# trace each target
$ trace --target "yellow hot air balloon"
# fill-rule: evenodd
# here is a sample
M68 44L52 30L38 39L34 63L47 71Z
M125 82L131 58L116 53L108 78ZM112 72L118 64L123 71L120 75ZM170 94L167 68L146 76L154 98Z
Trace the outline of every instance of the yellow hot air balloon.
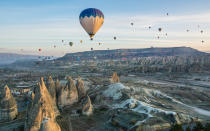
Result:
M80 22L85 31L87 32L91 39L92 40L94 36L103 24L104 22L104 16L102 12L98 9L92 8L87 8L89 9L84 9L86 10L82 11L79 17Z

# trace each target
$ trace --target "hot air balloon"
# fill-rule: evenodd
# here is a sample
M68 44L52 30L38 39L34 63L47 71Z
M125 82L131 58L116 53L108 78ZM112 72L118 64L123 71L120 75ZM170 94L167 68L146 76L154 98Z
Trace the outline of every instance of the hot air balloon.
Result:
M80 39L80 43L83 43L82 39L81 41Z
M72 46L73 46L73 42L69 42L69 45Z
M94 36L103 24L104 22L104 14L98 9L93 8L89 8L84 10L83 10L80 15L79 18L81 24L84 29L88 34L90 37L92 41Z
M162 28L158 28L158 31L161 32L162 30Z
M114 40L118 39L116 38L118 37L114 37Z

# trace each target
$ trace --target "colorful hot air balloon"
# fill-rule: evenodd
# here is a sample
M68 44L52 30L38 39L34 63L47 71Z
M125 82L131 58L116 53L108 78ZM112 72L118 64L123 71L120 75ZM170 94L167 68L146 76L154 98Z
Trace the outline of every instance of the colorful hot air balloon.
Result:
M162 30L162 28L158 28L158 31L161 32Z
M104 22L104 14L98 9L93 8L89 8L84 10L83 10L80 15L79 18L81 24L85 31L87 32L91 39L92 40L94 36L103 24Z
M69 45L72 46L73 46L73 42L69 42Z

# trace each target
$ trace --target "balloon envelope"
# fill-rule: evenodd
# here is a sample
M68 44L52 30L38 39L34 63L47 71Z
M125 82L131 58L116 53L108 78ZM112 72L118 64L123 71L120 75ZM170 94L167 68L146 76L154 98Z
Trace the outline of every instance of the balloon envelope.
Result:
M83 10L80 15L79 18L81 24L84 29L89 35L91 38L94 37L94 36L103 24L104 22L104 14L98 9L93 8L89 8L84 10Z

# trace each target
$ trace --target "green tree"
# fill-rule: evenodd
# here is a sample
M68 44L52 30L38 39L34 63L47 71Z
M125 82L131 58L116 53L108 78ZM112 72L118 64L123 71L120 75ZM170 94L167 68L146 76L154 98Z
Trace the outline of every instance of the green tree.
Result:
M207 123L205 126L205 127L204 131L210 131L210 123Z
M191 131L191 128L188 126L185 131Z
M201 122L197 122L195 126L192 131L204 131L204 128Z
M181 125L177 124L176 124L174 125L173 125L169 131L184 131L184 130Z

